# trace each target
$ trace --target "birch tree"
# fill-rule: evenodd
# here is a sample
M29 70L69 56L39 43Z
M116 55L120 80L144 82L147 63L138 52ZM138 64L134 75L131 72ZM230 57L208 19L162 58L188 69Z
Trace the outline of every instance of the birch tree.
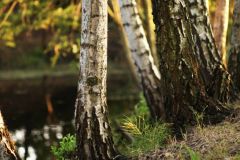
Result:
M131 52L129 48L128 41L126 34L124 30L124 28L121 22L121 15L119 7L118 0L111 0L112 10L109 6L108 9L108 13L109 15L113 20L117 26L119 33L120 31L120 37L122 42L123 48L124 46L123 50L129 66L132 76L136 83L140 82L135 71L135 67L132 60L131 56ZM137 87L139 87L138 84Z
M165 113L163 105L162 97L160 89L160 82L161 76L159 71L156 65L155 65L153 57L143 28L141 19L140 19L137 7L135 0L119 0L120 5L123 24L127 34L129 42L130 49L132 54L132 57L135 63L139 76L141 80L142 88L149 107L151 112L152 118L157 119L161 116L161 119L165 119Z
M239 93L240 85L240 48L240 0L235 0L234 8L233 21L232 31L231 38L231 45L229 58L228 65L228 69L231 74L233 78L234 83L236 87L236 91L237 89Z
M0 159L3 160L19 160L19 159L16 153L15 147L13 141L12 141L9 133L5 125L2 114L1 115L1 110L0 113L0 138L1 136L0 145Z
M174 123L175 125L180 126L184 123L190 123L195 121L195 114L201 114L204 122L210 122L208 121L216 122L221 121L223 117L229 113L229 110L222 105L218 100L208 93L207 89L205 86L204 78L202 73L204 71L198 57L205 55L200 55L198 51L202 47L195 47L199 42L194 38L200 36L190 18L190 5L188 0L169 0L165 1L159 0L153 0L153 9L154 21L156 26L157 42L157 46L160 65L160 70L162 77L161 82L163 98L167 120ZM218 72L212 75L214 78L220 78ZM220 82L217 86L218 88L222 85ZM227 87L225 93L228 93ZM224 84L228 84L229 80Z
M156 36L154 30L155 30L155 26L153 22L152 8L152 4L151 0L143 0L143 6L141 6L145 9L146 23L146 31L147 37L146 35L151 51L151 52L157 66L158 66L158 62L155 61L157 61L156 46Z
M78 93L76 101L75 122L76 120L77 148L78 159L83 160L107 160L114 159L116 152L114 147L107 115L106 88L107 62L107 24L108 20L107 16L107 0L82 0L82 23L81 40L80 63L80 70L78 86Z
M222 59L218 50L216 46L208 14L206 1L202 0L190 0L192 1L187 1L190 9L189 15L193 26L193 37L195 44L196 54L197 60L200 66L203 79L205 87L209 95L210 95L216 99L220 100L222 102L227 102L231 100L234 94L233 93L230 75L227 71L223 63Z
M226 45L227 33L229 17L229 0L217 0L216 3L216 9L214 17L213 28L214 37L216 42L216 44L220 52L220 54L222 58L225 65L226 65Z

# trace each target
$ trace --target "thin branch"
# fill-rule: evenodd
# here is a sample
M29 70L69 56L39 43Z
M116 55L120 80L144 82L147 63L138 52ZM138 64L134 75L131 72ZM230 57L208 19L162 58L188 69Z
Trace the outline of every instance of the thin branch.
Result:
M18 2L19 1L14 1L8 11L3 20L0 24L0 28L1 28L3 24L7 21L8 18L11 14L16 6Z

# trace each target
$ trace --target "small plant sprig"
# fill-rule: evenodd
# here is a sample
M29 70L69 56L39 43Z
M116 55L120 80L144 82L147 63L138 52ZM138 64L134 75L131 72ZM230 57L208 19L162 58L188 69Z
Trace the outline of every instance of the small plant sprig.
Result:
M191 159L192 160L201 160L200 155L196 152L190 148L188 147L186 147L186 149Z
M67 135L61 139L60 144L59 142L59 146L53 146L51 147L51 151L56 158L58 160L65 160L72 159L70 160L74 159L75 155L76 145L76 137L73 135L67 134L69 135Z

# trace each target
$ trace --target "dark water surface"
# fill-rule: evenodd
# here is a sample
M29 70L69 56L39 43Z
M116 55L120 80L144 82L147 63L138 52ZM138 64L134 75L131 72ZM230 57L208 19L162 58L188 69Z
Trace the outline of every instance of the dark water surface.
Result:
M13 139L16 143L18 150L18 152L22 159L31 160L55 160L51 153L50 149L52 145L56 145L62 137L69 133L74 134L74 125L73 125L75 94L74 96L75 91L72 87L71 89L60 92L52 96L51 98L53 106L54 112L50 115L47 110L46 104L44 99L41 95L35 94L31 95L19 94L5 95L1 95L0 99L1 105L1 109L6 123L12 134ZM109 100L108 104L111 118L115 119L115 116L126 113L136 104L137 100L129 99L124 98L124 99L113 100Z

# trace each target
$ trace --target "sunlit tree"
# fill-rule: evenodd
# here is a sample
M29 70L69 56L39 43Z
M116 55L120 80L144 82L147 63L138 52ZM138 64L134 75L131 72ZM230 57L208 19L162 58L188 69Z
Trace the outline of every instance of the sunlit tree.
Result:
M82 0L82 19L81 40L80 63L80 70L78 86L78 93L76 103L75 119L77 139L77 151L78 159L83 160L108 160L112 159L116 156L116 152L113 143L108 117L106 97L106 87L107 65L107 25L108 21L107 8L107 0Z

